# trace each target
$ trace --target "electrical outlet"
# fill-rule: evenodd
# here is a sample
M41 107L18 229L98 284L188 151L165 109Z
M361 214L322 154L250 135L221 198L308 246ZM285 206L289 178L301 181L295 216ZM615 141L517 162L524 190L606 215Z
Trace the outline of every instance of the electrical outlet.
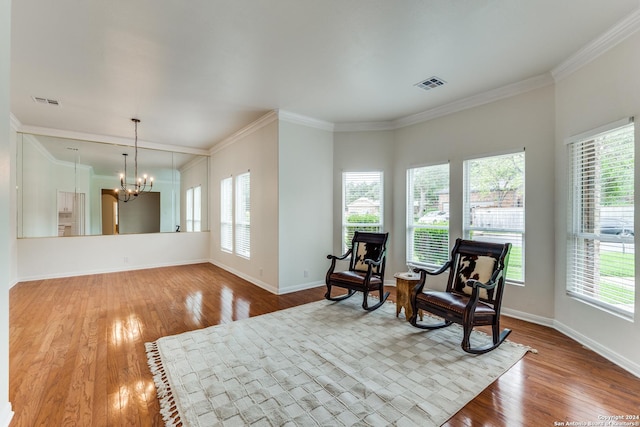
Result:
M125 256L123 259L123 262L126 264L130 263L129 262L129 258Z
M308 270L304 270L303 274L304 278L308 278L309 276L309 272Z

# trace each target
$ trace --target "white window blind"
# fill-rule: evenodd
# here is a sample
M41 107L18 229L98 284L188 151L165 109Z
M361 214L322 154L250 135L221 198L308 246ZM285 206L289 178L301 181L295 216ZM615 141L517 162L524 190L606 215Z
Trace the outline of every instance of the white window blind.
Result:
M232 178L229 177L222 180L220 190L221 197L220 204L220 240L221 250L228 252L233 252L233 213L232 206L233 208Z
M186 191L185 201L186 219L186 232L193 232L193 207L194 193L193 188L188 188Z
M481 158L464 161L464 170L463 233L467 239L505 243L510 242L512 246L507 267L507 281L518 283L524 283L525 214L525 152Z
M382 232L383 226L383 178L381 170L374 172L343 172L343 218L342 222L343 230L343 249L345 250L351 246L351 242L355 231L363 231Z
M449 259L449 163L438 165L408 169L407 174L407 263L418 264L425 264L429 266L440 266Z
M633 317L635 296L634 187L634 124L630 123L589 136L585 136L568 144L569 173L568 230L567 253L567 291L572 296L626 317Z
M202 213L201 204L201 186L197 186L193 188L193 215L192 213L193 219L193 232L201 232L201 217Z
M248 258L250 257L250 172L236 176L235 224L235 252L239 255Z

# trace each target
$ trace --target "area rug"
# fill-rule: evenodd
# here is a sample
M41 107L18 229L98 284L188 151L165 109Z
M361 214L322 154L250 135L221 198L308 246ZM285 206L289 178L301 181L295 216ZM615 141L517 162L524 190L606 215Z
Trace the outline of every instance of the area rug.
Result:
M413 327L403 318L396 318L394 304L387 304L372 312L362 311L360 298L354 298L336 303L324 300L256 317L167 337L146 344L149 365L154 377L163 418L167 426L318 426L362 425L367 426L440 426L524 356L530 348L507 341L495 350L483 355L469 355L460 348L462 331L457 325L427 332ZM472 339L474 346L491 339L486 334L473 332Z

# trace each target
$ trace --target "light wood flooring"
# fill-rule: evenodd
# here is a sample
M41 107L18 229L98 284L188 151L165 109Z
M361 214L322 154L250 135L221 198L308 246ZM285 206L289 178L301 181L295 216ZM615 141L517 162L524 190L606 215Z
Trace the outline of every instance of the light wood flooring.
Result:
M144 344L164 336L262 314L322 299L325 287L276 296L210 264L181 266L19 283L10 290L10 399L15 415L10 426L163 426L153 381L147 365ZM636 377L552 329L503 316L503 326L513 329L510 340L537 348L538 354L530 353L448 421L447 426L556 426L570 422L598 423L600 416L640 416L640 379Z

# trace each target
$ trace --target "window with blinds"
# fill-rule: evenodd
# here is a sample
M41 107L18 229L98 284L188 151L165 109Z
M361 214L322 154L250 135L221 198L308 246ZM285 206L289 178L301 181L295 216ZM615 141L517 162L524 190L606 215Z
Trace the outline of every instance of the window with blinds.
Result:
M449 163L438 165L407 169L407 263L416 264L422 264L433 267L442 265L449 259Z
M193 207L194 193L193 188L187 188L185 196L185 212L186 232L193 232Z
M250 172L236 176L235 222L235 253L246 258L250 258Z
M626 120L600 128L588 135L570 139L568 143L569 177L567 260L567 292L571 296L626 317L632 318L634 313L635 291L634 186L634 124Z
M512 244L507 267L507 281L524 284L525 213L525 151L516 153L468 160L464 162L463 235L468 239Z
M233 208L232 177L228 177L221 181L220 193L221 197L220 204L220 240L221 250L227 252L233 252Z
M186 232L197 232L201 231L201 185L196 187L192 187L186 190L185 201L185 211Z
M346 252L347 248L350 248L352 239L355 231L365 231L382 232L383 226L383 175L381 171L375 172L343 172L343 217L342 221L343 233L343 248Z

